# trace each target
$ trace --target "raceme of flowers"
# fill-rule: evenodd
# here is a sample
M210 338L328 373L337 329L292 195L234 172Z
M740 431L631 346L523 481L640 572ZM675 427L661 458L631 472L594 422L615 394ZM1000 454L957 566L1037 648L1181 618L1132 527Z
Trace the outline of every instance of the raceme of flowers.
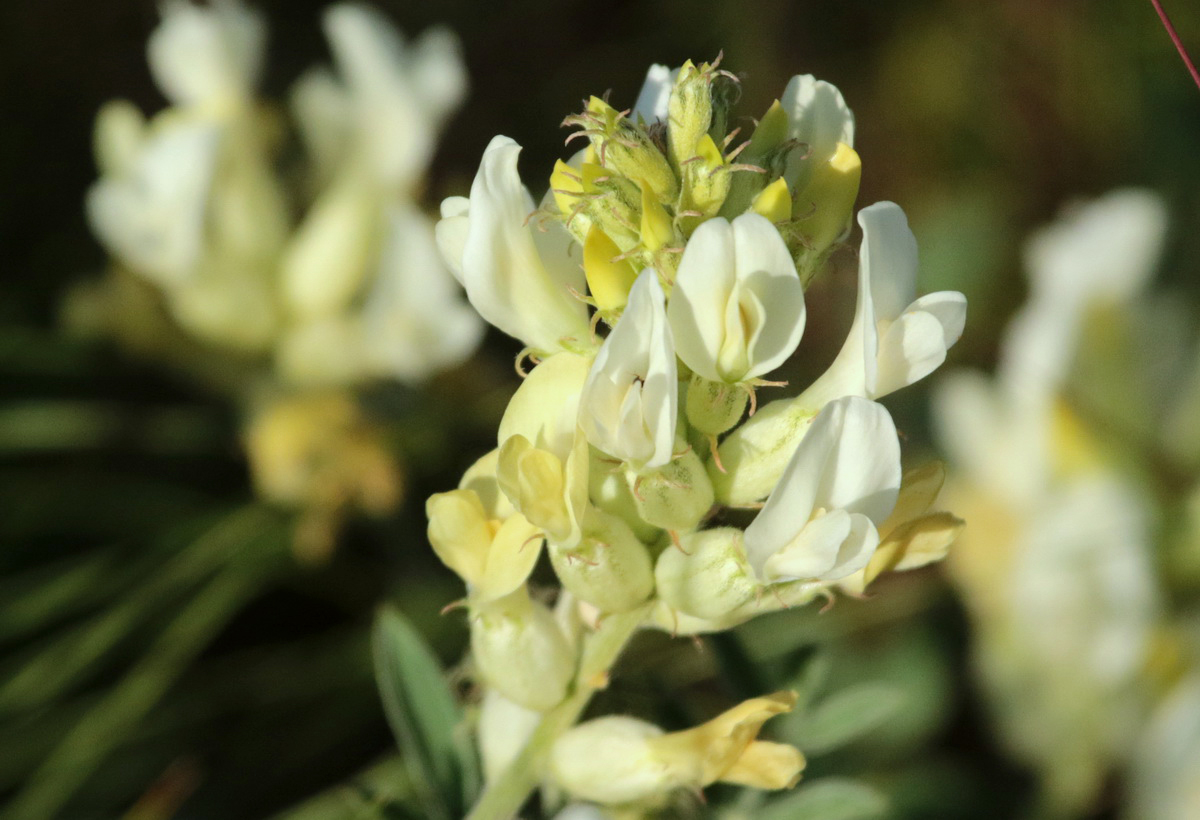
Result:
M501 135L488 145L468 196L443 201L436 241L479 315L526 346L521 358L533 364L500 422L496 447L468 470L458 488L428 499L429 537L437 555L467 583L473 669L485 689L479 737L490 782L500 782L543 715L604 684L608 674L590 663L611 625L620 622L684 633L722 630L762 613L844 591L858 595L881 572L914 568L941 559L962 525L956 517L932 510L943 475L936 464L902 475L897 430L879 398L921 379L940 365L964 327L965 299L949 291L916 298L917 248L902 209L887 201L862 208L857 307L845 345L828 371L798 395L762 404L756 392L801 343L806 313L804 290L851 228L861 168L854 146L854 118L836 87L799 75L748 133L727 127L736 78L714 64L688 64L675 71L654 65L633 109L623 111L594 96L566 122L582 150L554 166L545 196L537 203L516 173L520 145ZM577 798L604 804L648 804L677 788L698 789L717 781L778 789L795 783L805 762L795 748L756 740L763 722L795 704L789 692L746 701L702 727L675 734L624 716L599 717L560 734L542 776ZM544 546L562 589L552 610L526 584ZM745 529L726 524L731 507L758 510Z
M153 78L171 105L148 120L128 101L109 102L97 117L95 144L101 176L87 195L87 214L94 231L111 255L115 267L156 289L173 321L191 337L222 349L272 358L277 379L299 385L344 385L372 377L417 382L468 357L478 343L484 326L461 298L436 249L431 223L415 201L441 126L465 96L466 78L454 36L436 28L408 44L381 14L360 4L337 4L325 12L324 25L337 69L312 68L294 84L287 109L258 100L256 90L264 63L266 32L262 16L234 0L195 5L187 0L168 0L146 50ZM300 167L286 166L284 148L293 129L304 151ZM127 306L101 311L107 321L129 322Z

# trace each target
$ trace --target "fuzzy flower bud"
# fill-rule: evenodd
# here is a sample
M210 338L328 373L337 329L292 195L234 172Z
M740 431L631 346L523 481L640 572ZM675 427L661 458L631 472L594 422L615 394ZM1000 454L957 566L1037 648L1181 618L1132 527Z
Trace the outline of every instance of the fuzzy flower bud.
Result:
M519 705L532 710L545 711L558 704L565 696L575 669L575 659L569 642L553 613L543 605L530 599L523 588L510 595L472 609L471 649L480 677L505 697Z
M602 612L621 612L634 608L649 598L654 589L654 576L649 553L627 524L617 516L593 509L584 528L582 541L570 548L552 545L549 552L556 573L563 586L581 600L594 606Z

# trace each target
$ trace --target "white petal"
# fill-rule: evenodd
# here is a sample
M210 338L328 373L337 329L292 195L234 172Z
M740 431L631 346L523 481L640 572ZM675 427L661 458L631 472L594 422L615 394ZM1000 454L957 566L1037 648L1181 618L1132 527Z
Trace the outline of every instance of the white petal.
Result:
M888 328L880 340L878 359L878 379L874 395L881 397L912 384L932 372L944 362L947 350L942 326L932 314L914 310L904 314Z
M206 124L174 123L157 132L146 141L128 176L101 179L88 191L87 214L93 230L110 251L137 272L161 285L177 285L193 275L202 250L206 208L216 163L219 134L216 128Z
M538 351L547 352L559 349L565 342L584 343L588 337L586 306L568 290L570 286L583 293L583 272L576 264L573 272L568 259L550 259L551 265L544 265L534 234L541 228L527 223L534 210L533 202L517 175L518 145L507 137L497 136L489 144L471 189L467 234L462 253L462 279L470 301L487 321ZM545 225L547 232L565 231L558 222ZM451 245L449 238L442 245Z
M838 141L853 147L855 126L854 117L838 89L827 82L817 80L811 75L797 75L790 80L780 101L789 119L789 136L808 146L808 150L795 151L789 156L785 176L792 191L797 192L807 186L813 168L828 162L834 154Z
M765 319L747 341L750 368L741 379L751 379L774 370L794 352L803 334L806 318L803 289L792 258L779 232L766 218L754 213L740 215L733 222L736 253L737 278L742 287L753 293L765 310Z
M413 45L410 61L410 81L434 123L439 125L460 106L467 93L468 79L462 56L461 44L456 34L449 29L435 27L425 30Z
M664 65L655 64L650 67L631 114L633 121L639 116L648 124L666 121L670 94L679 69L673 71Z
M369 290L363 310L363 323L370 366L378 373L407 381L418 381L461 362L473 352L482 337L484 325L466 302L439 255L429 218L411 206L391 208L387 215L387 230L374 281Z
M714 218L700 225L689 240L680 263L668 308L668 315L678 357L692 369L705 378L715 381L723 380L716 365L725 339L725 316L736 279L737 263L735 259L734 232L729 222L722 218Z
M463 285L462 266L462 258L469 228L469 212L470 202L467 197L453 196L443 200L440 207L441 218L435 226L435 237L442 258L457 281Z
M249 96L261 73L266 33L263 16L238 2L218 2L204 8L183 0L173 0L162 5L163 20L150 36L147 46L148 63L155 81L168 99L177 105L219 104L230 101L241 101Z
M763 580L769 582L820 578L835 564L841 544L851 535L851 515L843 510L834 510L804 525L793 539L766 561L762 574Z
M846 577L867 566L879 543L879 535L874 523L864 515L835 510L810 522L786 548L769 559L764 569L764 579L772 582L798 580L836 581Z
M766 560L790 543L818 509L829 511L839 509L864 515L876 523L883 521L894 506L898 493L901 475L898 440L893 421L882 405L857 397L846 397L831 402L819 413L790 460L777 486L768 498L761 512L746 530L745 543L750 564L762 579Z
M1138 292L1153 272L1158 260L1167 226L1167 213L1163 201L1152 192L1138 189L1119 189L1083 206L1076 206L1059 217L1055 223L1037 233L1028 244L1025 255L1035 295L1053 299L1061 310L1078 309L1088 299L1123 300Z
M625 311L596 356L580 399L580 424L591 443L606 453L630 463L638 470L662 466L672 459L677 416L678 384L676 360L671 332L667 323L664 295L655 270L648 268L641 273L631 289Z
M294 83L289 96L289 103L305 149L314 166L314 183L322 185L328 181L345 155L352 132L352 107L347 91L327 68L315 68L307 71Z
M864 270L874 308L876 322L896 320L913 299L915 294L918 259L916 238L910 230L904 211L896 203L880 202L860 210L858 220L864 233L860 253L860 266Z
M839 395L858 395L873 398L879 397L878 378L879 324L888 324L897 319L914 296L917 261L916 243L901 209L892 202L879 202L861 210L858 219L864 234L860 250L858 291L855 316L847 338L833 364L805 393L805 398L822 400Z

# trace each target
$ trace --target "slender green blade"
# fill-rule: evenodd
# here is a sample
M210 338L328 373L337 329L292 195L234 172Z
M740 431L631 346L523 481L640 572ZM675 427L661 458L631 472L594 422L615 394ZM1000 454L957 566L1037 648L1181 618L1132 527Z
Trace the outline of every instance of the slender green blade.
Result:
M373 645L377 681L386 716L410 773L410 778L428 816L447 819L460 817L478 787L478 765L469 744L461 734L462 714L444 679L440 665L419 634L398 610L388 606L379 612L374 626Z

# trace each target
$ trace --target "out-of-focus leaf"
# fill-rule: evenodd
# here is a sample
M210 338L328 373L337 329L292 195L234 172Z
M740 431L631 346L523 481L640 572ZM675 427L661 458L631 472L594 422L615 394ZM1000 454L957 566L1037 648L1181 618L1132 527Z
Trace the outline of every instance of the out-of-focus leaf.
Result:
M807 753L820 754L847 744L881 725L904 703L903 694L887 684L867 683L837 692L826 699L796 721L794 741Z
M232 551L240 550L271 526L271 516L257 507L247 507L222 519L175 555L160 571L141 585L127 592L121 600L89 620L53 636L37 647L0 686L0 713L27 711L47 702L67 691L136 627L175 602L179 596L226 561Z
M96 769L134 729L209 642L270 575L277 572L277 563L286 556L289 530L284 523L252 507L235 513L207 534L219 540L234 540L224 551L226 563L163 629L154 643L115 686L110 689L85 714L27 781L24 788L6 808L5 819L46 820L55 817ZM254 523L252 531L221 525L231 522Z
M884 817L888 807L886 799L875 789L860 781L838 778L825 778L802 786L793 793L769 804L756 814L756 820L871 820Z
M478 764L465 737L459 734L462 715L444 679L439 664L418 633L399 611L388 606L379 612L374 626L373 643L377 682L386 715L424 809L429 817L450 819L462 816L478 787Z
M409 786L403 761L398 757L390 757L355 775L352 779L275 816L272 820L390 820L407 816L395 804L396 799L406 796Z

